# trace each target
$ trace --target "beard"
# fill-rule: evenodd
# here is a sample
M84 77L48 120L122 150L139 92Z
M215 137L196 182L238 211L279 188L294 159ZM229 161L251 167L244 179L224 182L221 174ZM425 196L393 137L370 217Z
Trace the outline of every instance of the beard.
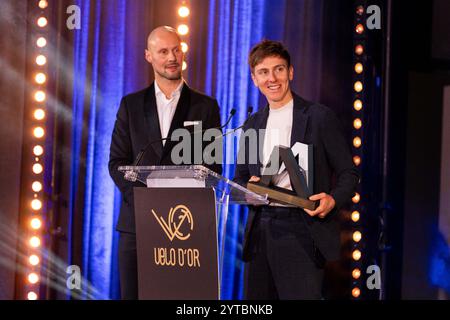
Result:
M178 70L178 71L172 74L168 74L170 73L163 71L164 72L155 71L159 74L158 75L168 80L180 80L182 75L182 74L181 70Z

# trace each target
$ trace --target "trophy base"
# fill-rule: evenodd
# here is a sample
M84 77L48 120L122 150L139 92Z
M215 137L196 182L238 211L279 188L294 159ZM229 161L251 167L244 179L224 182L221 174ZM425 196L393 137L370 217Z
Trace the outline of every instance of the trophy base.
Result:
M299 197L296 193L290 190L285 189L273 186L269 187L257 182L247 182L247 189L261 195L267 195L269 199L275 200L280 202L302 208L303 209L315 210L318 205L318 201L313 201Z

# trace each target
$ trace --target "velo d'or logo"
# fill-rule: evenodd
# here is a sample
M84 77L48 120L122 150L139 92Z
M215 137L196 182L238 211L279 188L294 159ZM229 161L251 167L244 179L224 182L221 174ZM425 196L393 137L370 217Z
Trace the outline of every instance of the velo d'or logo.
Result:
M174 208L171 208L166 222L162 216L160 218L152 208L152 213L168 237L171 242L175 237L181 240L186 240L190 237L190 233L193 229L194 222L193 221L193 217L189 209L184 205L178 205Z

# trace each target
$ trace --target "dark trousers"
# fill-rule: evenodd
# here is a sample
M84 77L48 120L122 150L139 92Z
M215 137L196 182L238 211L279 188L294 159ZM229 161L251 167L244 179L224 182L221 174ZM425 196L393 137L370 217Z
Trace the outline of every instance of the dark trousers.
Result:
M251 260L245 264L245 275L244 292L245 298L250 300L257 299L283 300L294 299L322 299L323 267L316 258L317 251L305 221L301 215L305 213L301 210L293 208L264 206L258 209L254 219L254 224L249 238L250 244Z
M119 259L120 284L121 292L121 299L126 300L138 300L138 288L137 265L136 235L130 233L120 232L118 257Z

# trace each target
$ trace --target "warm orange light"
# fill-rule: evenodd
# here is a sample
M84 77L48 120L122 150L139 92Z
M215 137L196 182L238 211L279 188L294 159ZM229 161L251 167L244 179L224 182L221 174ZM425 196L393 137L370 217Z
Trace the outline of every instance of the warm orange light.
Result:
M363 85L361 81L356 81L354 84L354 90L357 92L361 92L363 89Z
M352 277L355 279L359 279L361 275L361 273L360 269L356 268L352 271Z
M183 71L187 69L187 63L184 61L183 60L182 69Z
M352 258L356 261L360 260L361 258L361 250L360 252L357 248L356 250L354 250L352 254Z
M351 215L351 218L353 222L358 222L360 218L360 213L357 211L353 211Z
M359 148L361 146L362 142L360 137L355 137L353 140L353 145L355 148Z
M188 46L185 42L181 42L181 48L183 53L186 53L188 50Z
M40 7L38 8L44 9L48 6L48 2L45 0L40 0L38 6Z
M360 62L356 63L354 69L357 74L359 74L363 72L363 67L362 63L358 63Z
M362 126L362 122L360 118L356 118L353 122L353 125L355 129L360 129Z
M36 73L35 79L36 83L41 84L45 83L46 79L46 75L43 73L38 73L37 75Z
M359 203L360 199L360 194L356 192L354 196L352 198L353 203Z
M364 7L361 5L359 5L356 9L356 13L359 15L363 15L364 11Z
M45 56L43 55L38 55L36 58L36 64L40 66L42 66L46 64L47 60Z
M38 145L37 145L33 148L33 152L35 156L40 156L42 155L44 150L43 150L42 146Z
M361 240L362 236L361 232L359 231L355 231L353 234L353 241L355 242L359 242Z
M36 127L33 131L34 136L37 138L42 138L45 134L45 132L43 128L41 127Z
M36 42L36 45L41 48L46 46L47 42L45 38L43 37L39 37Z
M364 51L364 49L363 45L359 44L355 46L355 53L358 55L362 55Z
M361 160L360 156L353 156L353 161L356 166L359 166L361 162Z
M40 90L36 92L34 97L37 102L43 102L46 98L45 92L44 92Z
M180 17L184 18L188 16L189 16L190 12L189 8L186 6L182 6L178 9L178 13Z
M189 27L187 25L183 24L182 24L180 25L179 25L177 29L179 34L181 35L185 35L188 34L189 30Z
M32 189L34 192L38 192L42 190L42 184L38 181L34 181L32 184Z
M361 34L364 32L364 28L363 24L358 24L355 29L356 33Z
M34 266L38 265L40 261L39 257L36 255L31 255L29 258L29 263Z
M40 17L37 21L37 25L40 27L44 27L46 26L48 22L46 18L44 17Z
M38 199L33 199L31 202L31 206L33 210L38 210L42 208L42 202Z
M34 236L30 238L29 242L30 246L35 248L39 247L41 242L39 238L35 236Z
M360 295L360 289L356 287L352 289L352 295L354 298L358 298Z
M362 101L358 99L357 98L354 102L354 106L353 104L355 110L358 111L360 111L362 108Z
M36 230L41 228L42 224L41 220L38 218L33 218L30 222L31 228Z
M37 300L37 298L38 298L36 293L34 292L29 292L27 295L27 299L30 300Z
M32 169L35 174L39 174L42 173L43 169L42 165L38 163L37 163L33 165Z
M39 108L34 111L34 118L37 120L43 120L45 117L45 112L44 110Z
M33 272L28 275L28 281L32 284L36 284L39 280L39 276L35 273Z

